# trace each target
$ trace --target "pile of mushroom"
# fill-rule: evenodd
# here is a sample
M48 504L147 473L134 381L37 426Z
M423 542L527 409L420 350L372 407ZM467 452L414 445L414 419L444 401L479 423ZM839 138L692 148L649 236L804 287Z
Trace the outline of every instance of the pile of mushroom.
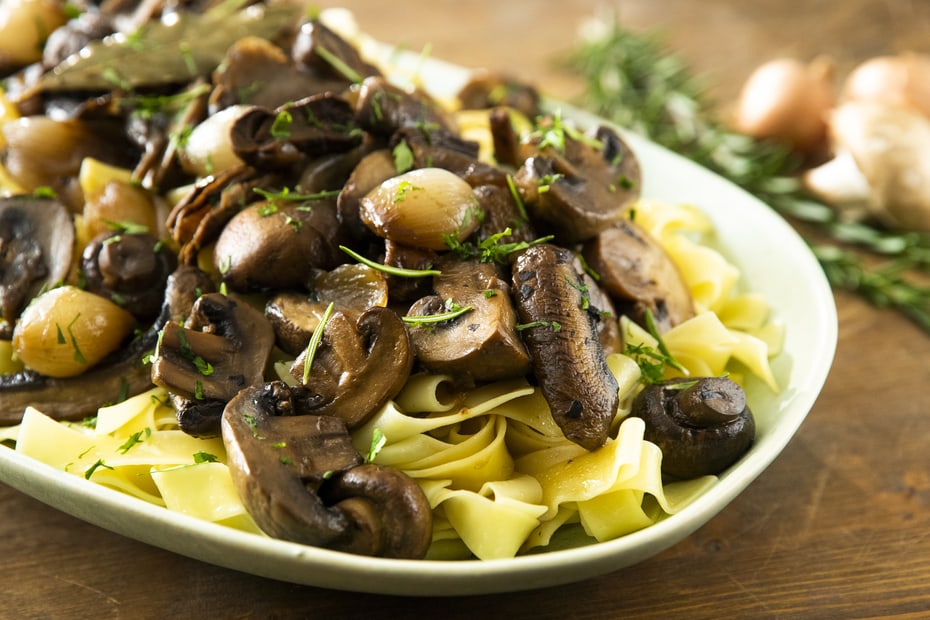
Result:
M848 74L839 89L835 88L832 66L827 59L819 58L807 64L791 59L778 59L764 64L749 77L740 95L734 119L736 129L753 137L779 141L806 157L813 166L803 174L804 187L851 220L869 218L891 228L901 230L930 231L930 166L924 154L930 144L930 56L916 53L902 53L894 56L879 56L861 63Z
M147 3L119 15L104 15L92 7L52 32L46 52L8 77L17 116L2 124L4 169L24 194L0 201L0 300L7 333L26 369L0 377L0 421L15 422L29 404L59 419L79 419L100 405L157 384L168 390L182 430L197 436L222 436L242 501L261 528L273 536L357 553L422 558L430 541L431 516L423 491L402 472L368 463L347 438L401 390L411 373L424 370L450 375L462 390L500 379L526 377L538 385L566 438L591 451L606 443L618 405L618 384L605 362L607 353L623 352L617 321L619 312L664 331L694 315L689 292L672 261L628 213L641 188L637 157L614 130L601 126L586 135L541 110L532 88L513 89L513 109L491 95L500 83L483 78L468 85L462 99L488 108L495 162L480 158L478 144L460 138L454 114L424 93L396 87L318 18L303 21L297 6L256 4L233 14L223 2L201 13ZM41 344L66 358L58 371L30 355L39 326L59 339ZM88 161L124 171L91 190L82 177ZM62 154L39 153L29 137L41 131ZM108 318L102 334L83 337L89 315ZM536 122L535 132L521 136L512 120L519 113ZM106 34L145 21L134 41ZM29 197L44 191L58 199ZM176 49L197 51L180 59Z

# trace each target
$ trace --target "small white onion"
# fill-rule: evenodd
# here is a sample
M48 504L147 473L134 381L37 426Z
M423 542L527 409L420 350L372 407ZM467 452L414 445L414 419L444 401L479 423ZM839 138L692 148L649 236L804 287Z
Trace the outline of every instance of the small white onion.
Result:
M411 171L386 180L362 198L360 205L360 215L363 222L377 235L407 246L440 250L447 249L446 239L450 236L461 242L477 229L479 222L477 201L469 184L453 173L439 168L425 168Z
M230 130L234 123L250 106L233 105L211 115L193 129L179 152L179 157L182 167L186 172L202 177L221 172L242 164L242 160L234 153L231 144Z

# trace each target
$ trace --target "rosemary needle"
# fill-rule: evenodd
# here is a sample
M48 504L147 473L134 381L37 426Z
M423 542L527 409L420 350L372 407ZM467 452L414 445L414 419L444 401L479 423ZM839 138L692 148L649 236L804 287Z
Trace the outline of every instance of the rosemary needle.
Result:
M567 66L582 77L584 88L580 104L598 115L638 133L682 155L734 182L786 217L809 225L818 239L814 251L833 287L853 291L877 306L893 308L930 333L930 289L915 282L915 277L930 273L930 235L914 232L898 233L865 223L842 220L837 211L806 194L797 178L802 162L786 148L736 133L717 120L701 85L684 62L666 50L656 35L628 32L614 19L604 23L597 36L582 40L567 61ZM863 260L863 252L885 259L885 263L871 268Z

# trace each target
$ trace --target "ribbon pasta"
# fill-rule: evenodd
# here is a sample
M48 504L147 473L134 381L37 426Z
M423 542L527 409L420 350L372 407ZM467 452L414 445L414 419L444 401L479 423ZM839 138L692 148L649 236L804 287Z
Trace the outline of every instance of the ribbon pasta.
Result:
M401 469L421 485L434 511L434 533L429 558L505 558L547 547L561 531L603 542L648 526L682 508L716 482L714 476L672 483L663 482L661 470L662 453L656 445L644 440L644 422L628 416L631 402L641 387L641 370L632 358L614 353L606 360L619 385L620 403L608 442L591 453L564 438L539 390L524 379L493 383L460 393L450 376L415 373L398 395L351 435L358 452L366 454L377 432L387 440L373 461ZM2 439L15 439L17 451L62 470L175 511L261 534L234 490L221 439L196 439L179 430L165 390L156 388L115 405L99 409L95 427L56 422L30 407L18 428L5 430ZM694 298L698 313L662 335L664 345L690 376L718 376L727 373L739 382L745 372L757 376L773 390L779 389L768 360L780 351L784 328L770 319L768 305L762 296L739 290L739 270L702 240L713 230L706 216L692 207L640 200L635 207L636 221L652 234L678 264ZM659 347L655 337L625 317L619 319L625 345Z

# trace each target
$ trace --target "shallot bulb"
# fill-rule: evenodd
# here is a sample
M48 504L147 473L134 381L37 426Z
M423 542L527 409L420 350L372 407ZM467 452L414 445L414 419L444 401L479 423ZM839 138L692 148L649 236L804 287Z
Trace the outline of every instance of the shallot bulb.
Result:
M833 72L832 63L825 58L820 57L806 64L794 59L783 58L770 61L757 68L745 83L738 101L734 122L737 131L759 139L771 139L803 153L815 153L824 149L827 133L826 114L835 105L835 96L832 82Z

